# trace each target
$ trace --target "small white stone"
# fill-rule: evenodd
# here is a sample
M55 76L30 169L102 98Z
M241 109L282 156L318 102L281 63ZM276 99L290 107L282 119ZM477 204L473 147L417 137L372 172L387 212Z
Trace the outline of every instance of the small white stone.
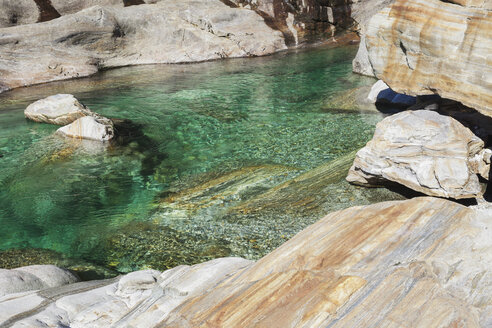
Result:
M85 139L104 142L109 141L114 138L114 130L113 126L108 119L98 119L94 117L90 116L86 116L76 120L76 121L57 130L57 133L64 135L68 137L75 138Z

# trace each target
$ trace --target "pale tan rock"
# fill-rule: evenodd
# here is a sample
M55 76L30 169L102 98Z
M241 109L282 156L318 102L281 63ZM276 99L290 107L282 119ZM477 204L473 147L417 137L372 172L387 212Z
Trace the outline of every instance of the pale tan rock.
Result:
M446 327L458 323L464 327L488 327L492 322L492 211L480 208L473 209L439 198L423 197L404 201L388 202L352 208L332 213L306 229L279 248L256 263L238 258L224 258L192 266L180 266L162 273L151 270L136 272L114 280L72 284L65 287L15 295L0 300L0 324L8 322L14 327L68 326L73 327L273 327L398 327L410 324L416 327Z
M471 198L481 196L481 188L477 175L486 171L483 150L484 143L469 130L454 119L428 110L406 111L388 117L377 124L375 133L372 140L358 152L347 177L348 182L363 185L381 185L389 181L403 185L411 189L430 195L451 198ZM481 158L482 166L477 163L476 157Z
M69 124L81 117L95 114L89 110L89 109L78 101L73 95L67 94L57 94L37 101L31 104L25 109L24 113L27 118L37 122L48 123L58 125L64 125Z
M29 291L61 286L79 281L79 278L67 270L51 265L31 265L10 270L4 269L0 269L0 300L7 295Z
M197 0L175 1L164 0L157 3L118 8L114 6L102 7L96 6L43 23L16 26L0 29L0 89L5 90L40 83L91 75L104 68L141 64L193 62L224 58L267 55L286 48L282 34L268 27L261 16L250 10L229 7L218 0Z
M479 111L485 115L492 116L492 36L492 12L490 8L492 1L455 1L472 7L461 6L438 0L397 0L392 6L381 11L371 19L367 27L365 37L370 63L377 77L387 83L394 91L411 95L423 95L436 93L445 98L456 100Z
M78 119L72 123L63 127L59 128L56 133L72 138L83 139L105 142L112 140L115 136L114 129L112 122L108 119L104 118L99 118L91 116L85 116Z

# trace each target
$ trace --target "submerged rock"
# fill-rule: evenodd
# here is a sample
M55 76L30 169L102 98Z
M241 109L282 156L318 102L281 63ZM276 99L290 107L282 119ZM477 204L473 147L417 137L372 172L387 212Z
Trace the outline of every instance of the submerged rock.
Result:
M396 322L410 322L417 327L441 327L455 321L467 327L488 327L492 322L492 300L490 293L492 286L492 237L492 213L481 210L474 210L443 199L424 197L405 201L387 202L335 212L309 227L279 248L256 263L238 258L223 258L192 266L181 266L162 272L147 270L133 273L111 280L75 284L0 299L0 324L7 322L18 326L41 327L49 326L92 327L106 327L114 325L136 327L357 327L362 321L366 327L390 326Z
M76 99L73 95L67 94L57 94L37 101L29 105L24 112L25 116L29 119L37 122L48 123L58 125L64 125L69 124L82 117L93 115L94 113Z
M85 139L104 142L109 141L113 139L115 134L113 124L109 119L92 117L93 116L87 116L80 118L70 124L58 129L57 133L68 137L75 138Z
M68 284L78 282L79 278L75 275L67 270L51 265L32 265L9 270L5 269L0 269L0 297L11 294L54 287L59 287Z
M481 195L481 188L477 175L486 171L484 143L469 130L454 119L431 111L422 110L420 111L405 111L386 118L377 125L373 139L357 153L354 163L347 177L348 182L363 185L379 185L392 181L412 189L430 195L451 198L472 198Z

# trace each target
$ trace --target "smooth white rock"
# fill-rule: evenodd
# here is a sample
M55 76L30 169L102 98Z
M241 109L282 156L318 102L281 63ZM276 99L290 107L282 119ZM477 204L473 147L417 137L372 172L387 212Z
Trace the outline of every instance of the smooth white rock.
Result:
M67 94L57 94L37 101L31 104L25 109L24 113L27 118L34 121L59 125L65 125L71 123L77 119L85 116L94 114L90 110L78 101L73 95Z
M81 118L80 118L70 124L58 129L57 132L58 133L68 137L74 138L85 139L104 142L109 141L114 138L114 130L113 126L108 119L101 119L90 116L86 116Z
M51 265L33 265L10 270L4 269L0 269L0 296L29 291L61 286L76 282L79 280L76 276L67 270Z

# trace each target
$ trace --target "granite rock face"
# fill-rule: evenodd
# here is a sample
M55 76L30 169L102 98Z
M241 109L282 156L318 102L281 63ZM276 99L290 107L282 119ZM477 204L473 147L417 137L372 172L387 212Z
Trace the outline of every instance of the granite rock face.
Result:
M162 0L73 0L0 0L0 27L5 27L28 24L52 20L61 16L75 13L82 10L96 5L103 6L123 7L137 4L154 3Z
M412 95L438 94L442 97L458 101L481 112L485 115L492 116L492 60L490 55L492 51L492 1L452 1L458 4L435 0L397 0L391 7L383 9L371 19L366 29L365 38L370 65L374 72L375 76L387 83L395 92Z
M352 183L371 186L394 182L428 195L451 198L473 198L481 195L481 188L477 174L486 171L486 152L483 141L477 137L468 129L451 117L441 115L435 112L426 110L418 111L405 111L386 118L377 125L373 139L357 153L354 163L346 179Z
M99 69L139 64L192 62L232 57L255 56L270 54L286 48L282 33L267 26L261 16L250 10L238 8L231 8L218 0L187 0L185 1L161 1L157 3L125 7L93 7L43 23L14 26L0 29L0 89L5 90L40 83L90 75L96 73Z
M115 135L113 123L107 118L89 116L85 116L76 120L72 123L63 127L59 128L56 133L72 138L83 139L105 142L113 139Z
M0 301L2 297L11 294L62 286L68 284L78 282L79 278L75 275L67 270L51 265L32 265L9 270L5 269L0 269Z
M67 94L57 94L37 101L29 105L24 112L26 118L37 122L48 123L58 125L64 125L69 124L79 118L90 115L95 115L89 109L78 101L73 95Z
M473 209L442 199L426 197L403 201L388 202L334 212L304 230L282 246L256 263L238 258L224 258L192 266L180 266L160 273L154 270L135 272L116 279L72 284L64 287L14 295L0 300L0 324L5 323L18 327L68 326L73 327L243 327L384 327L412 322L415 327L438 327L458 325L466 327L489 327L492 323L492 212L484 210Z
M235 0L231 0L232 3L252 9L259 13L269 25L282 32L288 45L295 45L323 40L352 31L354 26L354 21L351 15L351 9L352 1L344 0Z

